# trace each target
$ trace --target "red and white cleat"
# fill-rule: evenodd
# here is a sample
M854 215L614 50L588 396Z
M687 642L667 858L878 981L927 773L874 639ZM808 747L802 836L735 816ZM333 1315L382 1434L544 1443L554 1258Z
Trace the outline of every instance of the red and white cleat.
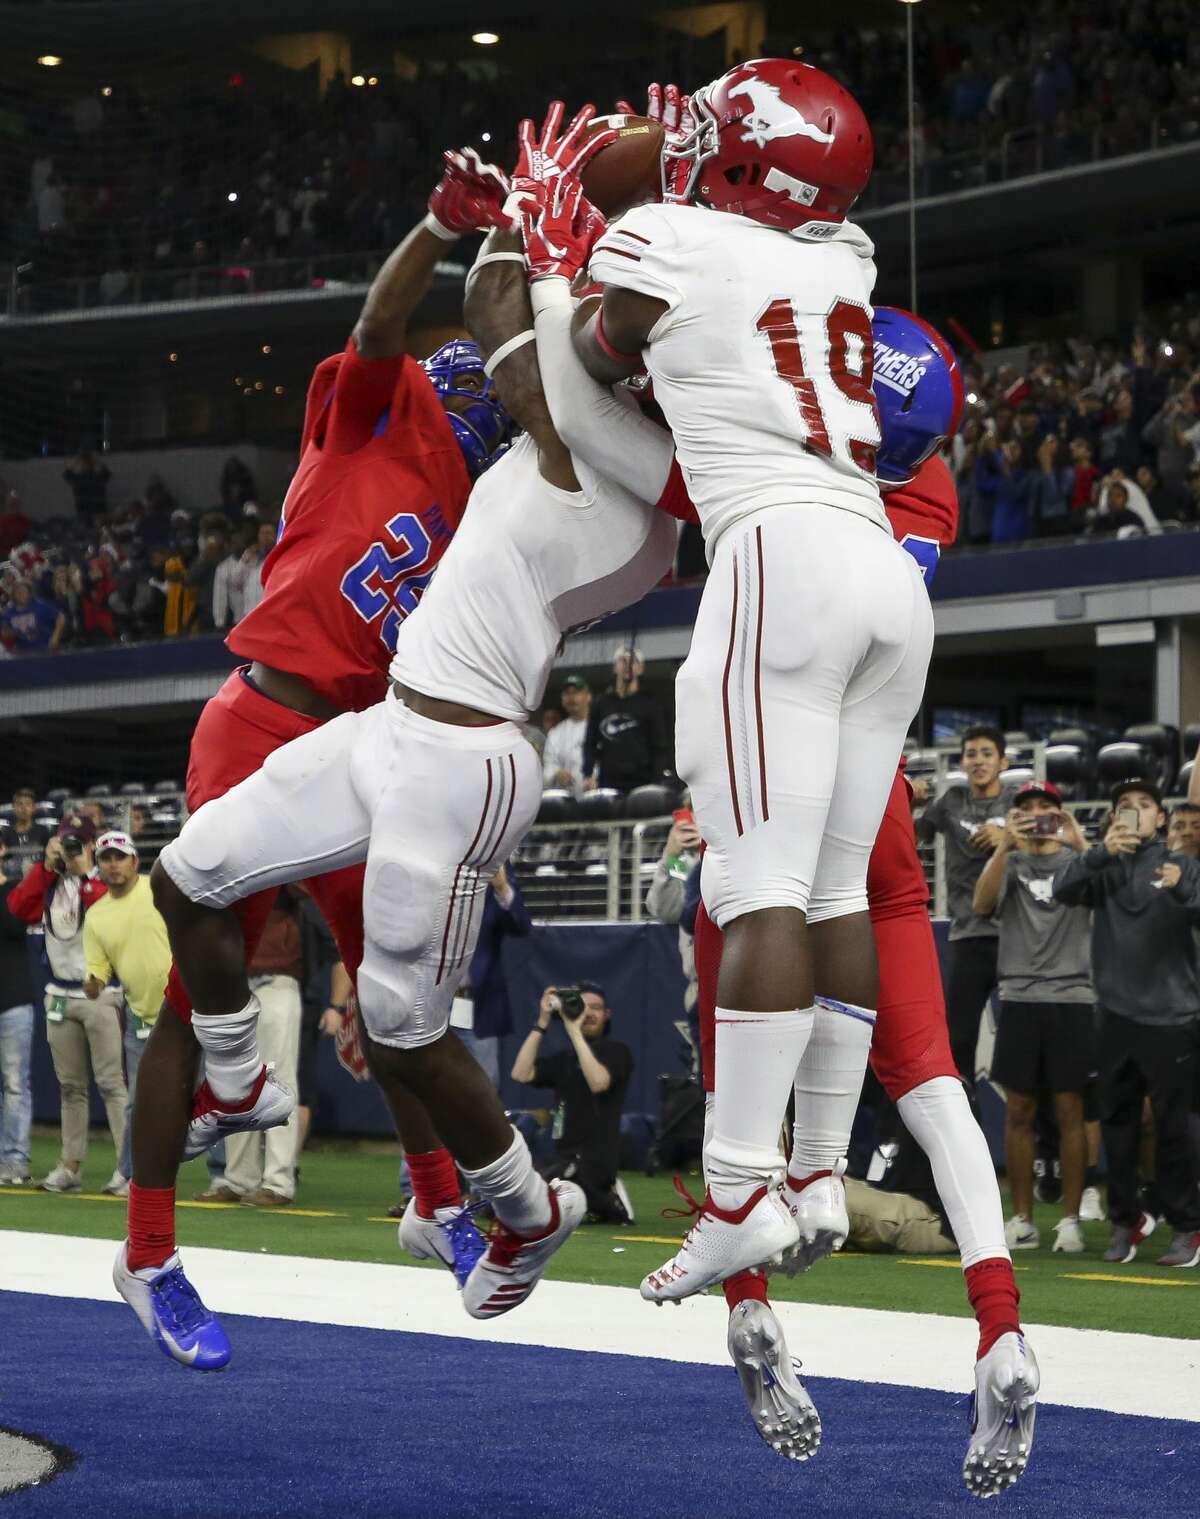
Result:
M688 1232L677 1255L643 1279L640 1289L643 1299L658 1303L679 1300L702 1291L742 1270L779 1262L798 1242L798 1233L777 1181L758 1186L736 1211L722 1211L706 1193L697 1221Z
M499 1223L490 1235L486 1250L470 1272L462 1289L462 1301L469 1315L477 1319L489 1319L510 1311L525 1301L543 1276L551 1258L581 1223L587 1212L586 1197L581 1188L571 1182L556 1180L548 1183L551 1217L545 1230L534 1236L520 1235Z
M205 1079L194 1094L193 1108L183 1155L184 1162L196 1157L229 1135L241 1132L263 1130L286 1124L295 1107L295 1097L291 1090L275 1079L270 1068L264 1064L246 1099L235 1105L220 1104Z
M799 1246L784 1261L783 1270L786 1275L794 1275L807 1270L817 1262L842 1247L849 1232L849 1226L843 1177L846 1169L846 1161L839 1158L831 1171L821 1171L800 1179L787 1175L783 1196L799 1231Z

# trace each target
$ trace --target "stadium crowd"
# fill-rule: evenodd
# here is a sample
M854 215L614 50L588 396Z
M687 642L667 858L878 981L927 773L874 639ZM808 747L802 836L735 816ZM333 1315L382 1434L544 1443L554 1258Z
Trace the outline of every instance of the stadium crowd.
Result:
M1019 362L988 363L980 352L965 358L966 418L950 452L963 516L959 544L977 546L1056 536L1135 536L1200 523L1200 296L1193 296L1137 331L1128 345L1085 337L1027 348ZM31 520L17 492L0 484L0 643L8 654L30 654L76 646L153 640L227 629L255 604L261 591L258 570L273 541L278 510L259 502L255 478L236 454L225 461L217 500L190 509L178 503L160 480L151 477L139 499L112 503L104 460L85 452L65 469L61 504L75 509ZM685 535L676 572L682 579L704 573L704 560Z
M89 90L56 100L39 92L15 148L7 215L0 209L0 259L13 262L30 288L66 278L93 277L102 303L271 287L306 278L304 271L254 269L264 261L391 247L423 212L429 177L447 143L490 141L499 124L515 121L529 101L558 96L607 102L629 92L629 79L690 76L685 40L664 31L644 56L544 58L535 50L493 59L414 64L410 75L336 75L318 101L310 77L248 67L218 88L198 77L181 95L177 77L167 102L150 87L96 80ZM1200 41L1184 0L1078 0L1066 5L1044 1L1031 9L973 8L970 17L921 18L915 62L921 113L916 145L921 187L930 193L1192 139L1200 132ZM876 178L868 196L877 203L907 194L907 131L900 80L904 73L903 28L840 27L836 45L807 44L805 57L845 79L867 110L876 137ZM791 53L796 38L767 38L767 51Z

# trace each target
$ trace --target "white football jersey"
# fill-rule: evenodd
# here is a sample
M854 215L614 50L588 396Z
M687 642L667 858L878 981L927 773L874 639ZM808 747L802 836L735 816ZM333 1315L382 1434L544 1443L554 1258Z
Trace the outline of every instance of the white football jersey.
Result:
M462 522L416 609L401 624L390 672L396 680L422 693L520 722L540 704L562 637L640 599L670 570L676 546L677 523L575 459L580 492L567 492L548 483L539 472L537 445L525 434L474 486Z
M801 239L741 217L699 206L643 205L626 214L603 234L590 257L592 279L661 298L669 307L652 331L644 354L656 397L673 431L679 461L700 519L710 558L716 540L733 522L769 506L812 503L859 512L889 531L874 474L874 456L881 437L871 388L873 353L870 300L875 278L872 241L851 223L829 227L827 237Z

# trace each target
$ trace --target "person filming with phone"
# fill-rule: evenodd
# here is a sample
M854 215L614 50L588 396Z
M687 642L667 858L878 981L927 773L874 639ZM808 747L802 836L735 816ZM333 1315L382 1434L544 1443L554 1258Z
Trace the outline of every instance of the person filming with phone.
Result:
M590 1218L599 1223L633 1223L633 1212L626 1189L618 1176L620 1124L626 1091L634 1064L632 1052L626 1045L609 1037L610 1011L603 988L594 982L580 982L576 987L547 987L542 996L536 1021L519 1050L510 1073L515 1082L554 1090L556 1108L554 1122L555 1158L540 1168L546 1179L571 1179L585 1190ZM550 1054L542 1054L543 1042L554 1020L559 1019L569 1047Z
M1189 1142L1189 1113L1196 1083L1200 1041L1200 983L1191 928L1200 923L1200 861L1171 851L1157 837L1166 822L1159 789L1146 779L1119 784L1112 793L1113 810L1102 842L1070 860L1054 883L1054 895L1062 903L1093 908L1092 963L1100 1020L1101 1125L1108 1166L1109 1206L1113 1230L1105 1261L1128 1264L1158 1223L1139 1202L1137 1157L1143 1101L1148 1094L1154 1116L1156 1188L1173 1237L1157 1264L1183 1268L1200 1266L1200 1170Z
M1070 855L1086 850L1086 840L1053 784L1031 780L1016 791L999 843L975 885L973 910L997 924L1000 1019L990 1074L1007 1092L1006 1159L1014 1212L1005 1229L1009 1249L1033 1249L1041 1242L1032 1211L1038 1094L1044 1089L1052 1093L1059 1128L1063 1215L1055 1229L1054 1250L1077 1254L1085 1248L1078 1214L1088 1166L1083 1094L1095 1071L1094 1000L1091 975L1088 913L1054 899L1054 882Z

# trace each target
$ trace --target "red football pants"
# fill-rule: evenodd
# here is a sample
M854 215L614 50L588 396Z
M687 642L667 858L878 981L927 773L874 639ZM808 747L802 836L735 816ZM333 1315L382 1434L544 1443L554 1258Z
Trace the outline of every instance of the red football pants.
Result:
M958 1077L950 1047L939 962L927 907L928 891L916 847L907 782L898 770L868 866L868 898L879 963L879 998L870 1058L873 1070L892 1102L935 1076ZM716 993L723 937L701 905L697 915L695 941L703 1085L706 1091L714 1090Z
M186 790L189 810L193 812L253 774L273 751L320 726L320 721L301 714L263 695L236 670L204 707L190 745ZM352 977L356 974L363 952L362 903L365 864L317 876L303 883L334 934L343 964ZM247 964L252 960L278 892L272 888L238 901L234 909L242 926ZM180 1018L190 1022L192 1003L176 967L172 964L165 999Z

